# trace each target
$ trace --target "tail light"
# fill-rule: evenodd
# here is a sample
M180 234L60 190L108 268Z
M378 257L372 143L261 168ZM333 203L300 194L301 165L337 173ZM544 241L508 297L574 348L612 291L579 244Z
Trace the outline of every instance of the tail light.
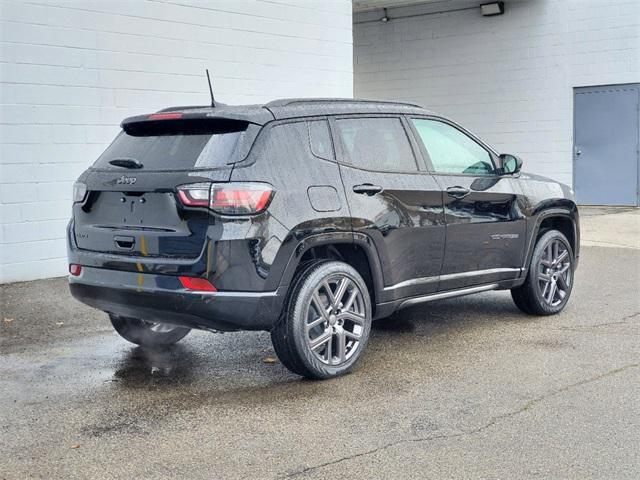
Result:
M247 215L260 213L267 208L275 192L272 186L264 183L236 183L220 184L196 183L178 187L178 196L183 205L191 207L206 207L218 213L228 215Z
M70 264L69 267L69 271L70 275L74 276L78 276L81 274L82 270L82 266L78 264Z
M76 203L83 202L86 196L87 192L87 186L83 183L79 182L75 182L73 185L73 202Z

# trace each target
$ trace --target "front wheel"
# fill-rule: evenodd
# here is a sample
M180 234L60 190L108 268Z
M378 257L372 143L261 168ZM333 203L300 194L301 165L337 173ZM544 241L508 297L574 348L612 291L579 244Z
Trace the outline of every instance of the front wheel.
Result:
M189 328L135 318L115 316L110 314L109 316L112 324L117 333L129 342L142 346L149 347L163 347L171 345L177 342L183 338L190 332Z
M533 315L549 315L556 314L563 310L567 303L572 291L574 276L574 258L572 249L566 237L560 232L556 230L549 230L538 239L532 257L531 262L525 283L521 286L511 290L512 297L517 307L524 312Z
M335 261L325 261L309 265L297 276L288 299L286 310L280 322L272 329L271 336L275 351L282 363L293 372L311 379L326 379L345 374L354 367L366 345L370 334L372 312L371 301L366 284L357 271L346 263Z

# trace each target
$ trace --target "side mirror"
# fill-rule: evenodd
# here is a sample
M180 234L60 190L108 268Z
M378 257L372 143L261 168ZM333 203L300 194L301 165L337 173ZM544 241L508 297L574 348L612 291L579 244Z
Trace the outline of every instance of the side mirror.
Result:
M521 170L523 162L520 158L514 155L508 154L500 154L501 168L501 173L504 175L517 173Z

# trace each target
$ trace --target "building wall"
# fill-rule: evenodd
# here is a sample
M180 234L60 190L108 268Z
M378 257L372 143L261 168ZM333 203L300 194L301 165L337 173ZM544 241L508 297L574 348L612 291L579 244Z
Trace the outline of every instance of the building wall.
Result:
M504 16L482 17L477 6L480 1L453 0L449 3L388 10L389 22L369 21L383 17L380 10L354 15L354 89L357 97L391 99L418 102L426 107L454 118L495 146L500 151L521 155L525 163L525 170L546 175L570 185L572 179L573 87L638 82L640 78L640 2L633 0L506 0ZM410 15L472 6L464 10L393 20L394 16Z
M119 123L125 116L153 112L164 106L209 103L209 95L203 69L210 68L217 100L227 103L256 103L279 97L300 96L352 96L352 17L350 0L213 0L205 3L196 0L166 1L7 1L0 1L1 62L0 67L0 204L1 282L20 281L66 274L65 227L69 217L71 188L74 179L90 165L117 133Z

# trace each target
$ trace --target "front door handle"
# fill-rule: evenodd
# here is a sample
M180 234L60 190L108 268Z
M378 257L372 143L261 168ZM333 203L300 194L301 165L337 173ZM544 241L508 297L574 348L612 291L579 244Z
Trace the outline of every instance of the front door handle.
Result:
M383 188L380 186L366 183L364 184L356 185L352 188L354 193L361 194L365 194L369 196L372 196L383 191Z
M459 186L455 186L453 187L447 188L446 192L450 196L459 199L463 198L470 194L470 189Z

